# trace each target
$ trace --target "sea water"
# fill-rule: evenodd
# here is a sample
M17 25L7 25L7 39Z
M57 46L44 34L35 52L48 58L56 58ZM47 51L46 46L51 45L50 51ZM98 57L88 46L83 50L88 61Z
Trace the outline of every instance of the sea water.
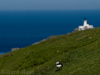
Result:
M12 48L21 48L26 47L33 44L33 43L41 41L41 40L46 38L52 35L63 35L68 33L74 31L74 29L78 27L79 25L83 25L83 21L85 16L87 20L87 23L94 26L95 27L99 27L100 25L100 10L58 10L44 11L40 10L42 11L0 11L0 54L10 52Z

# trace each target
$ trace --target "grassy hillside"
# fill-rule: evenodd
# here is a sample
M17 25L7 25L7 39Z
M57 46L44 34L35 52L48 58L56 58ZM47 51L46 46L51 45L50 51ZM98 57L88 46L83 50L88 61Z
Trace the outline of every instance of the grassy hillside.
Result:
M40 42L39 44L33 45L23 48L20 49L16 51L11 52L6 54L0 55L0 71L1 71L0 75L35 75L100 75L100 55L100 28L96 28L94 29L82 31L79 31L71 33L64 35L56 36L55 38L49 39L45 41ZM63 67L61 71L55 72L56 68L55 63L57 61L61 61L59 62L63 63Z

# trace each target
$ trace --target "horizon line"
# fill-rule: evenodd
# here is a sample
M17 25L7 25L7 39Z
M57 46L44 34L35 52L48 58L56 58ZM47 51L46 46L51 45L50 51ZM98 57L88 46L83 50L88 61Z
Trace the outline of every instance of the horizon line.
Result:
M46 10L42 9L44 10L0 10L1 11L56 11L63 10L61 11L66 10L100 10L100 9L58 9L54 10L56 9L48 10L50 9Z

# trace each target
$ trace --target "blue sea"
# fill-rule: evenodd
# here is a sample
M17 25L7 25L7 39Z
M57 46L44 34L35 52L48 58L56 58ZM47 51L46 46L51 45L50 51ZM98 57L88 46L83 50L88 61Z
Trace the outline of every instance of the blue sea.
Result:
M100 25L100 10L56 10L40 11L36 10L38 11L0 11L0 54L10 52L12 48L21 48L26 47L33 44L33 43L41 41L41 40L46 38L52 35L62 35L66 34L70 32L71 33L76 28L80 25L84 25L83 24L84 17L86 17L88 24L93 25L95 27L99 27Z

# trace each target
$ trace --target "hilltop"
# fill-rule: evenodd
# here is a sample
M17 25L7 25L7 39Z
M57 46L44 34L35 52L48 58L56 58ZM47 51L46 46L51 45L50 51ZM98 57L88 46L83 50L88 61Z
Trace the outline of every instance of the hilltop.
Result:
M24 48L18 49L20 50L10 52L2 55L0 55L0 71L1 71L0 75L15 75L13 74L22 75L59 75L57 74L62 75L98 75L100 74L99 70L100 71L100 51L100 29L99 27L97 28L88 30L80 31L73 32L65 35L61 35L57 36L54 38L43 41L42 41L38 44L32 45ZM60 61L63 65L63 67L61 71L55 72L56 69L55 64L56 61Z

